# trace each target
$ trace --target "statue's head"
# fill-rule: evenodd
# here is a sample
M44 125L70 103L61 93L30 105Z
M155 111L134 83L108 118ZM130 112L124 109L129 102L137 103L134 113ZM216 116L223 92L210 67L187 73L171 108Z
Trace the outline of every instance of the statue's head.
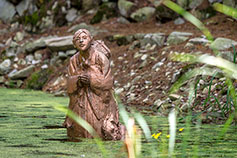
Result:
M73 37L73 43L76 48L80 51L84 51L88 50L88 49L90 46L93 38L88 30L84 29L78 29L80 30L76 31Z

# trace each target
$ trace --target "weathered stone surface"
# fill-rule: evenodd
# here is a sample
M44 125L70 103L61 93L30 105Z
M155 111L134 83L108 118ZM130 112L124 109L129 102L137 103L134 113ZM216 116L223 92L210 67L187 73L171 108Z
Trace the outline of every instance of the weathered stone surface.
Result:
M225 38L218 38L213 42L211 43L210 48L212 49L221 50L225 50L233 46L232 45L234 45L234 46L237 45L237 42L233 40Z
M155 14L155 8L151 7L143 7L145 8L141 8L131 14L130 17L134 20L138 22L140 22L148 20Z
M129 24L130 23L127 19L123 17L119 17L117 20L118 23L125 24Z
M17 32L14 38L15 41L18 42L22 41L24 38L24 33L20 32Z
M94 36L98 34L98 33L107 32L107 30L99 29L101 28L93 27L92 25L88 25L85 23L81 23L77 25L75 25L70 28L69 29L67 32L71 32L75 33L77 30L82 29L87 29L91 34L92 35Z
M220 56L227 60L231 61L232 63L234 60L234 54L230 51L222 51L221 53L220 51Z
M133 8L135 7L135 4L132 2L125 0L119 0L118 3L118 7L121 15L126 16L124 17L129 17Z
M19 15L22 16L24 12L28 10L29 6L32 2L32 0L25 0L21 1L16 7L16 10Z
M231 7L236 8L237 2L236 0L223 0L223 4Z
M193 38L189 40L189 43L196 44L205 44L210 43L210 41L204 38Z
M41 48L42 48L46 47L45 38L41 38L35 41L26 43L24 46L23 46L28 53L30 53L35 51Z
M72 9L68 10L66 17L66 20L69 22L73 22L77 17L77 10L74 8L70 8Z
M5 59L0 65L0 75L1 75L5 74L9 72L11 68L11 60L9 59Z
M31 65L21 70L17 71L14 72L9 74L8 76L9 78L14 80L26 78L34 71L35 66L33 65Z
M100 2L100 0L82 0L82 8L85 12L86 11L93 8L97 7Z
M151 45L156 44L158 46L162 46L164 45L165 37L163 33L149 33L151 34L146 34L142 40L140 41L141 45L142 46L146 46L149 42Z
M0 3L0 13L1 11L0 15L0 19L4 21L4 22L8 22L12 19L16 12L14 5L10 3L6 0L1 0Z
M53 51L64 51L75 48L73 47L72 38L73 40L73 36L64 36L62 37L58 37L52 38L45 40L45 42L46 46L52 50Z
M67 50L66 53L67 56L72 56L77 52L74 48L73 50Z
M5 76L0 76L0 84L4 83L5 78L3 77Z
M185 20L184 19L179 17L180 18L175 19L174 22L175 25L180 25L185 23Z
M167 41L167 43L170 45L177 44L181 43L185 41L190 37L188 36L192 36L192 33L182 32L173 32L168 36Z

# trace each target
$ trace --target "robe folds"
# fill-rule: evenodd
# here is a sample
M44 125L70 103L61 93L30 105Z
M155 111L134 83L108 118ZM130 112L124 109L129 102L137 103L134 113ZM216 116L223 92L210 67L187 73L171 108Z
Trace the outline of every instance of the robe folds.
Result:
M80 52L71 57L68 68L68 73L67 92L69 96L69 109L75 113L80 116L90 124L95 130L99 136L105 140L118 140L122 139L124 131L124 126L119 123L119 116L118 107L114 99L113 94L113 78L111 74L110 61L109 62L110 53L107 47L103 47L100 43L100 41L93 41L89 49L89 55L87 59L84 59ZM67 116L64 125L67 129L67 133L69 137L74 138L92 138L92 136L83 128ZM86 85L80 82L79 76L86 74L89 78L89 84Z

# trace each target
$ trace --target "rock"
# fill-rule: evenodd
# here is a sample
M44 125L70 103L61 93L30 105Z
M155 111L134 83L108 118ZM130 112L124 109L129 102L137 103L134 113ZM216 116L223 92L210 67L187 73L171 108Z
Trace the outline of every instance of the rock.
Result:
M90 25L88 25L85 23L80 23L80 24L72 26L73 27L69 28L67 32L71 32L75 33L77 30L82 29L86 29L90 32L92 36L95 36L100 33L107 32L107 30L99 29L101 28L94 27Z
M8 33L8 29L4 28L5 29L0 29L0 35L2 35Z
M178 14L174 12L174 11L169 8L167 8L167 7L163 5L160 5L156 7L156 19L162 23L166 23L165 22L173 20L177 18L178 16Z
M32 64L33 59L34 61L34 56L32 55L28 55L24 58L26 59L26 63L28 64Z
M221 57L232 62L234 61L234 54L230 51L221 51L223 52L219 52Z
M172 101L174 101L182 98L183 97L177 94L170 94L169 97L171 100Z
M5 59L0 65L0 75L2 75L6 74L10 71L11 67L11 60L9 59Z
M134 93L129 93L127 97L128 97L127 102L130 102L135 100L137 98L135 96L137 95Z
M24 38L24 33L20 32L17 32L14 38L15 41L18 42L22 41Z
M172 32L168 37L167 39L167 43L170 45L179 44L185 41L186 41L189 37L190 36L194 35L192 33L182 32Z
M41 38L37 40L32 42L25 43L24 46L23 46L28 53L31 53L39 49L44 48L46 47L45 38Z
M206 1L204 0L191 0L189 3L189 7L190 9L194 9L201 5L202 5L203 1Z
M27 11L29 7L32 2L32 0L24 0L20 2L16 7L17 14L18 13L21 17L23 15L25 11Z
M145 47L149 42L151 45L157 44L156 45L160 47L164 45L165 37L163 33L149 33L151 34L146 34L142 40L140 41L141 45L141 47Z
M127 19L123 17L119 17L117 20L118 23L125 24L129 24L130 23Z
M171 83L175 83L181 76L181 70L179 70L175 72L172 77L171 82Z
M118 6L120 14L126 17L129 17L131 13L135 6L136 5L132 2L125 0L119 0L118 2Z
M180 18L175 19L174 22L175 25L180 25L185 23L185 20L184 19L179 17Z
M235 0L223 0L223 4L229 6L233 8L236 8L237 6L237 1Z
M42 58L41 50L39 50L34 53L34 58L37 60L41 60Z
M131 14L130 17L134 20L138 22L146 21L150 19L155 13L155 8L151 7L143 7L145 8L141 8Z
M67 58L67 57L66 53L65 53L61 51L59 51L58 54L59 59L62 59L63 60Z
M9 74L8 76L9 78L14 80L26 78L34 71L35 66L33 65L31 65L21 70L17 71L14 72Z
M116 42L119 46L124 45L126 45L132 42L133 40L133 36L129 35L123 35L117 34L113 36L113 41L117 41Z
M73 49L74 50L67 50L66 53L67 56L74 56L72 55L76 54L77 50Z
M115 94L119 94L123 92L124 90L124 88L116 88L115 90Z
M145 54L141 56L141 60L143 60L143 61L147 59L148 55L146 54Z
M47 47L53 51L64 51L69 50L74 48L73 45L72 41L73 37L74 36L64 36L62 37L58 37L52 38L45 40L45 43Z
M165 63L161 62L159 62L155 64L152 68L152 70L155 70L156 72L157 68L159 68Z
M161 108L159 107L166 101L162 101L159 99L157 99L154 103L155 108L157 109Z
M3 77L5 76L0 76L0 84L4 83L5 78Z
M233 44L234 46L237 45L237 42L233 40L225 38L218 38L213 42L211 43L210 48L216 50L225 50L232 47Z
M100 2L100 0L82 0L82 7L83 11L86 11L90 9L94 8L98 6Z
M210 41L204 38L193 38L189 40L189 43L196 44L201 44L206 45L204 44L210 43Z
M66 19L68 22L72 22L76 19L78 15L77 14L77 10L74 8L70 8L72 9L68 10L66 17Z
M136 48L140 48L140 41L137 40L135 41L130 45L129 50L134 50Z
M108 18L116 17L117 15L117 11L116 13L117 8L117 4L114 2L106 2L102 3L99 7L99 8L96 13L90 21L90 24L100 23L103 20L110 19Z
M189 0L177 0L177 4L183 8L186 9L188 8Z
M25 65L26 63L27 62L23 59L19 59L17 63L19 65Z
M0 3L0 9L1 13L0 16L0 20L4 20L2 21L7 22L11 21L16 12L14 5L10 3L6 0L1 0Z

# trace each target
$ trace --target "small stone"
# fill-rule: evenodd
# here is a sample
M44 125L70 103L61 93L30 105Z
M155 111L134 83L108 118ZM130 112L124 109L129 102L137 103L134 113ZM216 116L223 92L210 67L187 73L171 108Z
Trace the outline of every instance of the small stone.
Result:
M175 25L180 25L185 23L184 19L179 17L180 18L175 19L174 22Z
M146 79L145 84L148 85L152 85L152 82L151 81L147 81Z
M174 101L182 98L183 97L177 94L170 94L169 97L172 101Z
M13 70L9 75L8 73L8 77L14 80L18 79L27 78L34 70L35 66L33 65L31 65L21 70L17 71Z
M150 19L155 13L155 11L156 9L152 7L143 7L145 8L141 8L132 13L130 17L134 20L138 22L146 21Z
M9 72L11 68L11 60L9 59L5 59L0 65L0 74L5 74Z
M148 55L147 54L143 54L145 55L142 55L141 60L143 60L143 61L147 59Z
M125 24L129 24L130 23L127 19L123 17L119 17L117 20L118 23Z
M116 94L119 94L123 92L124 90L124 88L116 88L115 91Z
M47 66L49 65L45 64L41 66L41 69L47 69L49 67Z
M5 76L0 76L0 84L4 83L5 78L3 77Z
M14 38L15 41L18 42L22 41L24 38L24 33L20 32L17 32Z
M204 38L193 38L189 40L190 43L195 44L201 44L206 45L204 44L210 43L210 41Z
M213 42L211 43L210 48L216 50L225 50L232 47L233 44L234 46L237 45L237 42L233 40L225 38L218 38Z
M28 55L25 57L27 64L31 64L34 59L34 56L32 55Z
M69 22L73 22L77 17L78 15L77 14L77 10L73 8L72 8L70 9L69 9L66 16L66 20Z
M19 59L17 63L19 65L25 65L26 63L27 62L23 59Z
M155 64L152 68L152 70L155 70L160 67L164 64L163 62L159 62Z
M67 56L72 56L77 52L74 48L73 50L67 50L66 53Z
M39 52L37 50L34 54L34 58L37 60L41 60L42 58L42 54Z
M118 59L120 61L124 60L125 59L121 56L119 56Z
M63 60L67 58L67 56L64 52L60 51L59 53L58 51L58 55L59 59L62 59Z
M136 99L135 95L136 97L136 94L132 93L130 93L129 92L127 101L130 102Z

